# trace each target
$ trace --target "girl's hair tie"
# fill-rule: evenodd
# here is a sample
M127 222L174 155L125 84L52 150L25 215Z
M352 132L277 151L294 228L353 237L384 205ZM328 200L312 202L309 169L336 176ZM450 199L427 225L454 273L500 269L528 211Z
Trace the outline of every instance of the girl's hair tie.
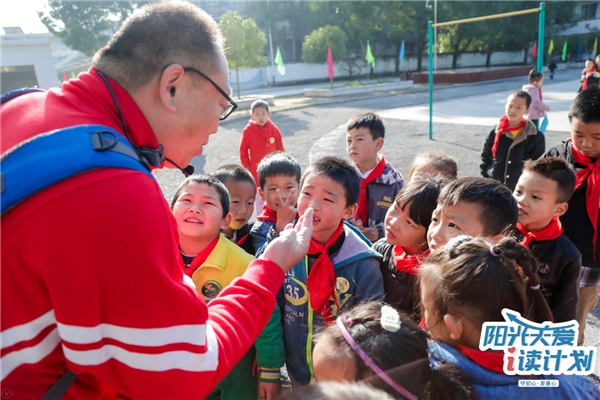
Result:
M353 322L352 318L348 318L346 321L348 325L348 326L352 326Z
M535 286L530 286L531 289L535 291L535 290L539 290L540 288L540 284L539 284Z
M490 247L490 251L491 255L493 255L495 257L499 257L499 254L494 251L494 249L493 245L491 246Z

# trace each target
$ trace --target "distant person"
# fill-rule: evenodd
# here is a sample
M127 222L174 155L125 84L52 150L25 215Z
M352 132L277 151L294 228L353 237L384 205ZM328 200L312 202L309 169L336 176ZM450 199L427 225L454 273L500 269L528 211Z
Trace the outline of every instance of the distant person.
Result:
M548 65L548 68L550 72L550 79L553 80L556 69L558 69L558 65L557 65L555 57L553 57Z
M412 180L416 177L429 175L431 176L440 175L450 181L457 178L458 170L457 162L453 158L442 152L436 151L428 151L419 154L415 157L411 166L408 179Z
M580 87L579 91L585 90L592 84L598 85L600 82L600 76L599 67L594 60L591 58L585 61L585 67L582 72L581 79L582 84Z
M560 157L564 158L576 170L576 182L575 191L568 203L569 207L561 218L565 235L576 245L582 256L582 270L579 291L579 299L577 315L577 320L579 324L579 345L584 343L584 334L588 313L596 307L600 290L600 240L598 240L598 230L600 219L598 208L600 197L600 86L593 85L578 94L571 106L568 114L571 131L571 137L547 152L545 156Z
M325 157L313 163L303 177L301 193L298 199L298 210L301 214L308 208L312 208L314 228L307 257L301 261L287 274L283 290L278 299L282 314L287 370L292 380L292 385L307 385L315 378L311 355L313 346L312 337L319 328L334 321L338 314L363 301L370 299L383 300L384 290L379 264L380 255L370 248L370 244L362 235L343 221L354 215L360 186L360 179L356 170L350 163L336 157Z
M279 152L273 152L263 158L258 166L258 176L259 182L258 193L260 198L264 203L261 213L257 216L257 220L252 227L250 233L256 253L262 253L261 249L268 240L277 237L286 226L294 221L297 215L296 207L297 203L301 176L301 168L296 159L287 153Z
M239 148L239 152L241 164L250 171L255 180L257 186L259 186L259 181L257 171L258 166L261 160L267 155L275 151L285 151L280 130L270 119L271 114L269 109L269 105L266 101L258 99L251 104L251 119L242 131ZM264 202L257 196L255 205L256 215L260 214Z
M519 207L519 215L516 232L517 239L530 250L539 263L538 270L541 282L541 290L552 312L555 322L566 322L576 318L581 260L581 255L574 244L564 235L560 218L568 209L568 204L575 187L575 171L563 158L552 157L527 161L513 194Z
M229 226L232 216L229 212L230 203L228 191L220 181L209 175L194 175L187 178L178 188L171 202L171 207L178 227L180 256L185 273L192 279L198 292L207 303L216 299L220 292L230 285L236 278L241 277L254 257L226 238L220 232ZM263 398L274 399L281 391L279 372L284 363L283 337L279 308L276 307L266 327L255 341L255 349L250 349L227 376L223 379L206 399L213 400L256 400L259 392ZM255 361L260 373L260 383L253 371Z
M254 248L250 232L253 224L250 220L254 211L254 206L257 190L254 179L248 170L240 165L234 164L228 164L220 167L213 174L216 178L224 184L229 194L230 202L230 210L231 220L228 227L223 230L224 235L230 240L238 245L248 253L254 256L256 252Z
M10 388L14 397L41 398L62 377L72 380L64 398L122 397L127 398L204 398L245 354L269 320L286 271L306 255L313 218L310 209L294 228L285 230L246 271L207 306L191 284L187 285L180 264L176 224L162 191L149 170L164 167L186 167L218 129L219 121L227 118L236 107L229 94L227 61L223 51L224 39L215 21L199 8L187 2L149 3L129 17L105 47L98 51L89 70L47 92L27 93L0 106L2 165L12 158L6 153L38 135L56 131L87 134L86 125L101 125L93 135L110 130L136 162L141 156L148 166L148 172L119 168L96 168L70 177L30 196L2 215L1 290L2 388ZM71 159L61 160L61 164L87 161L76 153ZM40 151L39 169L47 167L41 161L52 149ZM13 189L7 183L3 197Z
M542 91L541 89L544 82L544 74L540 72L536 72L535 70L531 70L529 74L529 83L522 86L522 89L531 95L531 103L529 107L529 111L526 117L533 122L539 131L539 120L545 116L546 112L550 110L550 108L542 99Z
M402 176L388 163L380 152L384 144L385 130L382 120L377 114L371 112L357 115L350 119L346 126L346 139L348 156L359 170L361 180L359 201L353 223L372 243L383 237L385 233L383 222L387 211L392 204L397 194L404 184Z
M507 99L505 109L505 114L494 129L489 133L482 150L480 167L482 176L492 178L504 184L512 191L516 184L521 173L523 164L526 160L539 158L545 151L545 136L536 128L535 124L524 116L528 113L532 101L530 94L523 90L517 90L510 94Z

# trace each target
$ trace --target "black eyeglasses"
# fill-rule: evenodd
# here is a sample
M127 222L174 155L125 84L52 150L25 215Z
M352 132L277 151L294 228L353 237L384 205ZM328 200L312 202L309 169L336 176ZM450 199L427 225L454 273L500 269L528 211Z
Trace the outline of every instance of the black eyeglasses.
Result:
M227 107L224 109L219 118L222 121L226 119L233 112L239 107L222 88L212 80L212 79L202 72L192 67L184 67L184 72L192 72L196 73L206 79L214 86L216 90L224 96L228 102Z

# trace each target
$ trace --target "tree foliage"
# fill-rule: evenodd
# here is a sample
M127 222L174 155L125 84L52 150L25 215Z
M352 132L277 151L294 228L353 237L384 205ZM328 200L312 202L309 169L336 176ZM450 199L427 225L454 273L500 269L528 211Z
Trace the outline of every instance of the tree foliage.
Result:
M65 44L73 49L90 56L106 44L109 39L118 29L122 23L141 3L133 1L85 1L51 0L48 5L48 9L38 13L41 21L51 33L62 39Z
M303 52L304 60L310 63L322 63L326 62L328 46L331 46L333 59L337 61L344 60L348 57L347 44L347 36L340 27L328 25L317 29L310 33L305 39L303 45Z
M226 47L225 51L229 66L236 69L237 88L238 96L240 98L239 77L239 68L257 68L266 65L267 61L263 54L266 43L266 39L265 35L258 27L252 18L243 19L239 13L234 11L227 11L222 17L219 26L226 39Z

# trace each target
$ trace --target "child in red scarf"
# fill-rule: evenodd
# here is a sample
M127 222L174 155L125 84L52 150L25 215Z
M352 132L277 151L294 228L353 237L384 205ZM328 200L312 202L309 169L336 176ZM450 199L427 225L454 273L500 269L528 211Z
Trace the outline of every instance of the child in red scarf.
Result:
M354 224L372 243L385 236L383 222L386 213L403 184L403 178L385 159L379 152L383 148L385 129L382 121L377 114L371 112L355 116L346 125L347 153L358 169L361 177L360 195L356 213L354 217Z
M314 210L312 237L307 257L286 273L282 295L278 297L283 315L283 327L287 369L293 380L302 385L308 385L314 378L311 356L315 329L325 324L333 322L336 315L367 299L383 300L384 295L382 277L379 267L380 255L370 248L370 244L358 231L343 221L354 216L360 184L360 179L354 167L344 160L334 157L326 157L317 161L303 176L298 204L299 214L310 208Z
M575 191L569 202L569 207L561 220L565 235L576 245L582 256L582 270L579 291L579 300L577 314L577 320L579 324L579 344L583 343L584 333L588 312L595 308L600 294L600 242L598 238L600 191L600 86L593 85L578 94L573 103L568 114L571 127L571 138L548 151L547 156L562 157L573 166L576 172L576 184Z
M598 70L599 66L595 63L593 59L589 58L591 59L586 60L585 67L582 72L581 80L582 84L580 88L580 91L587 89L589 85L594 84L598 84L600 81L600 74Z
M480 166L482 176L492 178L499 181L513 191L521 172L524 161L538 158L545 152L545 140L544 136L529 119L524 116L528 113L532 101L530 96L525 90L518 90L508 96L505 108L505 115L500 119L499 123L489 134L485 142L481 156L482 162Z
M388 211L385 218L385 236L374 244L373 249L382 254L381 270L383 277L387 303L392 305L412 317L418 322L421 318L420 311L420 297L416 280L417 269L429 253L427 242L427 229L430 224L432 214L436 207L439 194L442 188L447 182L443 177L437 176L412 180L399 192L392 206Z
M522 244L530 250L539 263L538 271L541 281L541 289L553 314L554 322L565 322L576 318L579 276L581 268L581 254L564 233L559 217L565 214L575 187L575 171L564 159L553 157L531 161L527 161L514 193L519 209L519 218L516 233Z
M539 266L528 250L511 238L505 238L493 245L485 239L462 236L454 239L446 246L433 252L421 266L418 273L427 329L436 342L430 342L430 351L434 360L453 364L470 377L477 398L493 400L524 398L557 399L598 398L600 393L591 381L581 376L543 374L543 369L537 369L530 375L511 375L503 373L506 367L507 372L511 367L510 360L504 361L505 352L496 350L480 350L484 322L504 321L503 309L513 310L529 321L540 323L552 320L551 312L540 290L540 279L537 272ZM556 386L528 388L519 385L520 379L549 379L558 380ZM543 368L541 360L538 365Z

